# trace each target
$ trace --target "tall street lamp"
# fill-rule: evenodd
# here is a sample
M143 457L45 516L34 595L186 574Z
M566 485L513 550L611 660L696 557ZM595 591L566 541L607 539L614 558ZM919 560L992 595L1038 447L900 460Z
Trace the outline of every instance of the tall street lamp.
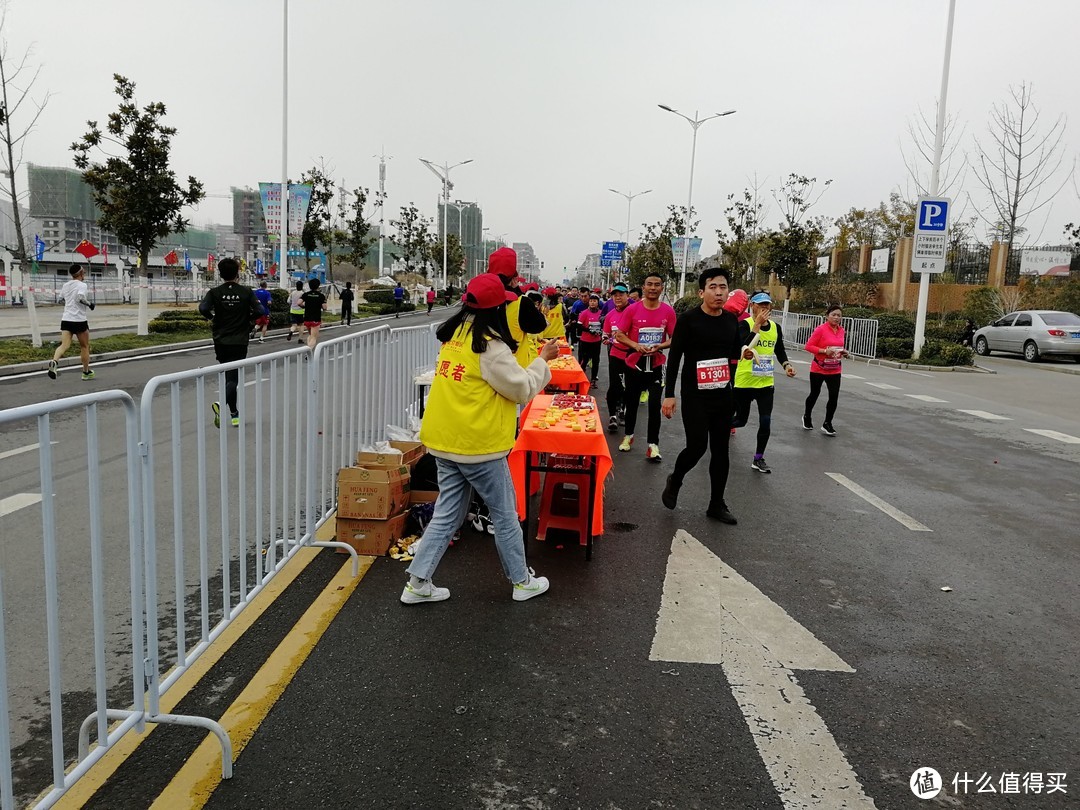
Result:
M685 286L689 247L691 221L691 209L693 181L696 153L696 140L698 128L706 121L736 113L733 109L711 115L705 118L699 118L697 110L693 119L666 105L658 104L660 108L679 116L688 122L691 126L693 131L692 150L688 198L685 242L684 240L680 282L679 289L679 299L685 295Z
M421 162L441 180L443 185L443 200L444 204L443 219L443 260L442 287L446 290L447 280L447 213L449 205L449 194L453 186L450 180L450 171L454 168L473 162L472 158L453 165L444 164L440 166L420 157Z
M628 204L627 213L626 233L624 241L628 246L630 234L631 206L633 198L652 192L647 190L636 193L628 192L624 193L614 189L609 188L609 191L626 198ZM625 269L626 263L625 252L626 248L624 245L622 265Z

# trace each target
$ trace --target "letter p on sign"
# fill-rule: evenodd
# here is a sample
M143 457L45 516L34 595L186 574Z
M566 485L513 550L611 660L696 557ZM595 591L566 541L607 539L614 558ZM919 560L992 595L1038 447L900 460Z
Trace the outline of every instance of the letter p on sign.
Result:
M916 232L946 232L948 220L949 199L931 199L921 198L918 204L918 214L916 222Z

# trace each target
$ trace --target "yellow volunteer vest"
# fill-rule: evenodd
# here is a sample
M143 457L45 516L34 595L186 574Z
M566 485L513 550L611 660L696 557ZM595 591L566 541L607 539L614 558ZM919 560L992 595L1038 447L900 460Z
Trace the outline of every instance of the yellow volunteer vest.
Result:
M545 314L548 321L548 326L540 337L547 339L554 338L565 338L565 327L563 318L561 305L555 305Z
M510 334L518 344L515 357L519 365L523 368L528 366L538 356L538 341L536 336L524 333L520 327L520 297L507 304L506 311Z
M432 450L458 455L487 455L511 450L515 441L517 410L515 403L499 394L481 377L480 356L471 350L471 326L468 322L459 327L451 339L442 345L436 363L434 380L426 406L420 432L420 441Z
M754 349L757 354L757 359L752 360L740 359L737 366L734 384L736 388L758 388L769 387L774 384L773 375L775 360L775 351L777 331L771 320L768 324L768 330L762 329Z

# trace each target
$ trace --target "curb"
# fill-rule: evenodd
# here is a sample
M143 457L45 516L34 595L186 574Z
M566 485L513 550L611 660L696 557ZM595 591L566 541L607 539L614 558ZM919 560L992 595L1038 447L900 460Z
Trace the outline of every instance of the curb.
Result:
M975 365L971 366L933 366L872 358L864 361L867 365L875 365L898 369L907 369L931 372L951 372L996 374L996 371Z

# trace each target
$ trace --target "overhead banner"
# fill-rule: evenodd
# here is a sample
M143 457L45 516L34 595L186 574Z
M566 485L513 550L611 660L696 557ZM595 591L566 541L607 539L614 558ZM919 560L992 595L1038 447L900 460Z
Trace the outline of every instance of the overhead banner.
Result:
M673 237L671 240L672 254L676 270L682 268L683 254L686 249L686 237ZM686 264L687 268L693 268L698 263L702 238L690 238L689 243L689 251Z
M259 183L260 194L268 235L279 238L281 227L281 183ZM307 184L290 184L288 212L290 237L299 236L302 232L311 196L311 186Z
M1069 276L1072 257L1070 250L1057 248L1043 248L1041 249L1026 249L1022 251L1021 260L1020 275L1026 275L1064 277Z

